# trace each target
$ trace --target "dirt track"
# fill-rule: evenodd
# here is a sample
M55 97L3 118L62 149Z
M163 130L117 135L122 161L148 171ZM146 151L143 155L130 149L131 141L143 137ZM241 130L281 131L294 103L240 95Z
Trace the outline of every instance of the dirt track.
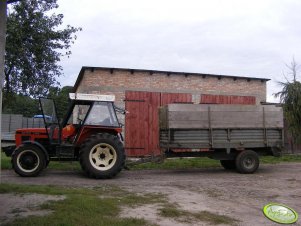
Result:
M49 185L80 186L89 186L116 185L133 192L143 193L148 192L157 192L166 194L172 203L178 203L182 210L195 211L200 211L205 210L229 216L241 220L240 225L279 225L273 223L264 217L262 213L262 207L266 204L272 202L281 203L292 207L301 215L301 163L289 163L291 164L261 165L257 173L250 175L244 175L231 171L226 171L221 168L186 170L158 170L122 171L116 178L109 180L94 180L85 177L79 172L47 170L40 176L36 178L23 178L18 176L11 170L4 170L1 174L1 182L5 183ZM133 211L136 217L143 217L150 220L154 218L151 213L145 206L146 210L140 211ZM176 224L175 222L163 223L160 225L169 225ZM301 225L301 219L294 225Z

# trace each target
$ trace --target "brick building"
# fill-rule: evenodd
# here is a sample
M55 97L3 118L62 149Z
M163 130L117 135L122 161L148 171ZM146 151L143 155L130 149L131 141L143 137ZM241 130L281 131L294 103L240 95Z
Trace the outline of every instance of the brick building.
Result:
M114 68L92 67L82 67L74 87L74 92L102 94L114 94L116 97L116 105L129 111L125 118L121 119L122 123L125 123L125 146L128 155L135 156L156 155L160 153L158 146L158 119L157 115L158 107L170 103L196 103L194 104L207 103L240 104L259 104L266 101L266 82L270 79L262 78L257 78L196 73L161 71Z

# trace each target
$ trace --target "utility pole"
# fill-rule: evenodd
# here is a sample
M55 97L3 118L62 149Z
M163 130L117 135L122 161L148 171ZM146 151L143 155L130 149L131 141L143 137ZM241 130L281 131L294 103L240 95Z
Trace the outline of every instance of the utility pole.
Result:
M2 93L4 82L4 66L5 52L6 32L6 25L7 5L7 1L5 0L0 0L0 153L0 172L1 170L1 157L2 149L1 151L2 146L1 142L2 136L2 99L3 91ZM0 184L1 182L1 174L0 176Z

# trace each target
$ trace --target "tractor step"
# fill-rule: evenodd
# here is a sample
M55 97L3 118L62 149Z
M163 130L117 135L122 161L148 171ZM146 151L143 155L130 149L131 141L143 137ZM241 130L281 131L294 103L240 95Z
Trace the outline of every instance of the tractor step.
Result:
M59 158L74 158L74 147L73 145L63 144L62 145L57 147L56 150L56 156Z

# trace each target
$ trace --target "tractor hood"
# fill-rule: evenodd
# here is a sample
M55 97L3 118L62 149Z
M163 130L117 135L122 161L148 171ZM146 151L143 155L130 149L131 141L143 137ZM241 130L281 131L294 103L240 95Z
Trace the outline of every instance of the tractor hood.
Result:
M45 128L21 128L23 129L18 129L16 130L16 134L41 134L39 135L43 134L47 135L46 130Z
M15 141L16 147L20 146L22 143L27 142L34 142L37 140L44 139L48 139L48 135L46 129L44 128L23 128L21 129L17 129L15 135Z

